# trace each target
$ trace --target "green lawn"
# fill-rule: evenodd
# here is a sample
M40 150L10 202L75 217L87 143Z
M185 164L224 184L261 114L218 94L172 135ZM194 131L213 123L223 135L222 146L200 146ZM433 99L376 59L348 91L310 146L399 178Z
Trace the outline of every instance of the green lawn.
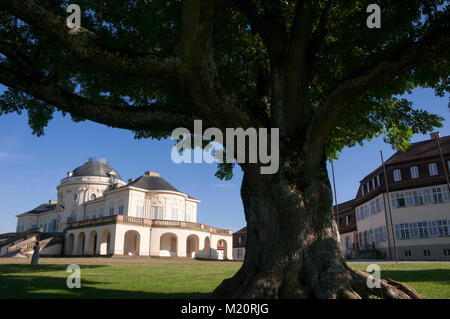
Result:
M397 264L393 263L380 263L379 265L381 269L381 278L390 278L402 282L411 286L418 292L428 298L439 299L450 299L450 262L445 263L401 263ZM369 263L348 263L352 267L366 272L366 270Z
M69 289L65 286L68 274L66 270L67 264L42 264L36 267L26 264L0 264L0 298L146 298L195 298L212 291L223 279L231 277L240 267L240 263L198 263L192 264L180 262L176 263L166 263L130 264L125 263L115 264L90 264L80 265L82 274L81 289ZM450 298L450 263L402 263L397 265L393 264L380 264L382 270L381 274L382 278L388 277L409 284L422 294L429 298ZM365 271L368 264L352 264L351 266Z

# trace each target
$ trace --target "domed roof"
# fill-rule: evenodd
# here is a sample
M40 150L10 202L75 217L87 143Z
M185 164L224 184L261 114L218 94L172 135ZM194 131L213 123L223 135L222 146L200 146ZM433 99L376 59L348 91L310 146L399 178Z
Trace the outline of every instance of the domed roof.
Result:
M109 164L107 160L103 158L91 157L93 158L88 158L84 164L74 169L71 176L75 177L76 176L95 176L108 177L112 174L116 175L120 179L122 179L120 175L116 170L109 166Z

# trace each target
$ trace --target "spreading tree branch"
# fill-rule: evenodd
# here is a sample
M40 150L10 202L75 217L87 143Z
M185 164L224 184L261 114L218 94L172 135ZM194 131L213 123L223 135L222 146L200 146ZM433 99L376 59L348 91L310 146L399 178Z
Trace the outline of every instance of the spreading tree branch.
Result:
M450 53L450 27L448 21L440 24L440 28L435 28L433 32L418 41L411 41L409 44L397 49L386 57L370 66L360 70L347 77L334 87L328 96L316 110L311 123L308 135L309 147L309 151L314 153L321 158L328 135L348 106L362 95L392 80L408 71L437 59L448 57Z
M205 55L208 54L214 17L214 10L215 0L183 0L182 5L181 33L179 46L180 56L183 66L195 72L199 72L202 65L202 63L205 59Z
M265 45L272 60L274 62L278 61L281 57L280 55L283 53L288 39L286 28L282 16L277 15L274 11L270 11L267 4L264 14L260 14L253 0L233 0L235 5L244 15L249 21L250 25L260 36Z
M325 6L320 14L319 21L317 26L311 36L309 44L308 60L308 64L311 66L314 64L314 61L319 51L328 32L327 22L328 18L328 13L333 3L333 0L328 0L325 4ZM312 66L309 70L312 71Z
M78 59L101 68L107 71L122 74L150 77L157 79L173 79L177 77L178 71L178 63L176 57L160 57L154 54L139 54L135 52L126 52L114 50L103 45L99 40L96 34L82 27L80 28L69 29L66 24L66 19L53 13L37 3L35 0L0 0L0 9L7 11L53 39L61 43Z
M0 52L19 65L19 69L10 66L5 63L0 63L0 82L9 87L17 89L31 96L54 106L61 111L67 112L77 117L90 120L113 127L135 130L150 130L168 132L180 126L192 125L195 117L178 113L161 110L169 108L157 102L151 105L141 106L126 106L114 105L107 102L94 101L84 97L80 96L61 87L54 78L45 76L38 70L32 69L32 64L20 53L12 46L4 42L0 42Z

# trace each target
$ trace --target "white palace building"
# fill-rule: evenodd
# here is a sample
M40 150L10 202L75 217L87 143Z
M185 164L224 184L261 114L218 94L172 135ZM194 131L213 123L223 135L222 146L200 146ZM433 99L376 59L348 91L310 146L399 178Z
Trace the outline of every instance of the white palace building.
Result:
M107 161L101 158L89 158L85 163L67 174L57 187L57 200L43 204L30 211L17 216L17 233L25 233L33 229L40 229L40 234L63 233L63 243L59 245L60 253L71 256L91 255L109 255L205 258L227 260L232 260L232 234L230 230L211 227L197 222L197 205L200 201L178 190L161 177L158 173L148 171L136 179L130 179L125 183L117 171L110 167Z

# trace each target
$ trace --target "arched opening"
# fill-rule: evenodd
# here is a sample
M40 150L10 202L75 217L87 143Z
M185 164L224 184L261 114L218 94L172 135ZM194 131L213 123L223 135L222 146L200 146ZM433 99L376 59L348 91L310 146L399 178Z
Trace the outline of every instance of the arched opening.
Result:
M77 250L76 254L78 255L82 255L84 254L85 242L85 234L86 233L82 232L78 235Z
M88 250L88 254L91 255L96 255L97 253L97 235L96 231L92 231L89 236Z
M125 256L139 256L140 246L140 236L138 232L133 230L130 230L125 233L124 244L124 249L123 251Z
M199 240L198 236L194 235L190 235L187 237L186 244L186 256L189 258L197 258L199 255Z
M101 238L100 251L100 255L108 255L110 252L111 236L111 232L107 229L103 231Z
M227 258L227 242L224 240L219 240L217 244L217 259L222 260L226 260Z
M160 256L165 257L177 257L178 240L177 236L175 234L171 233L166 233L161 236L160 241Z
M204 247L203 254L204 258L210 258L211 250L210 241L209 237L206 237L204 241Z
M66 247L66 255L72 255L73 253L74 242L75 240L73 232L68 235Z

